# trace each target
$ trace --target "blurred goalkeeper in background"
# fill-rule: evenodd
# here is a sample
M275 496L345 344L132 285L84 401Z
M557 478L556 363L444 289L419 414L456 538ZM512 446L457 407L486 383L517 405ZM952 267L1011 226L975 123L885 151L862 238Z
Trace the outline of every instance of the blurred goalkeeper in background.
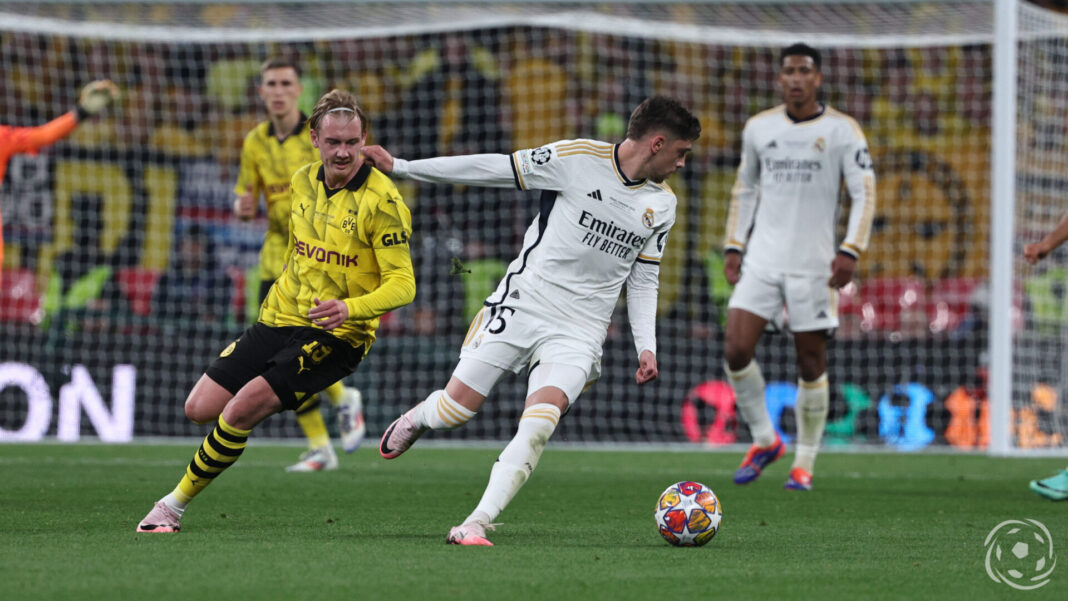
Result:
M1024 256L1028 263L1033 265L1051 253L1068 239L1068 214L1066 214L1054 229L1039 242L1026 245L1024 249ZM1058 474L1039 480L1029 482L1029 488L1036 493L1051 500L1058 501L1068 500L1068 468Z
M15 127L0 125L0 183L4 178L7 166L11 156L21 153L35 153L43 147L51 144L63 138L72 132L80 121L99 112L118 97L118 87L109 80L98 80L87 84L80 92L77 108L43 125L32 127ZM0 217L0 266L3 262L2 215Z
M838 289L851 282L858 259L868 245L875 208L875 178L866 139L856 120L820 102L819 91L822 81L820 52L804 44L796 44L781 50L778 80L784 103L749 118L742 133L742 154L727 220L724 274L729 284L735 286L728 304L725 343L726 373L735 393L737 409L747 422L754 442L734 476L735 484L745 484L758 478L765 467L783 455L786 448L771 423L765 399L765 380L754 357L756 346L767 325L778 321L785 306L789 314L789 328L793 334L799 379L795 411L797 419L797 452L784 487L789 490L811 490L814 466L829 410L829 386L826 370L828 341L837 327ZM852 199L845 238L836 244L836 227L843 179Z
M262 64L259 92L270 117L248 133L243 143L239 176L235 189L234 214L243 220L256 216L261 194L265 199L268 222L259 262L260 287L259 302L263 302L269 290L283 270L284 254L289 241L290 195L290 179L298 169L319 159L310 138L308 118L298 109L297 102L302 90L300 66L292 59L274 58ZM309 449L286 471L305 472L337 469L338 460L320 409L320 395L316 395L297 410L297 420L308 441ZM343 448L350 453L356 450L362 441L366 430L362 407L362 397L358 389L343 386L340 380L329 385L323 392L336 409Z
M176 488L159 501L137 527L138 532L176 532L187 504L243 453L253 426L281 410L298 410L312 395L354 371L376 338L379 317L414 300L415 281L410 254L411 215L391 179L364 161L361 153L369 126L353 94L335 89L318 100L310 120L310 136L322 160L302 167L292 176L289 224L290 240L284 257L285 265L261 306L259 319L215 359L191 391L185 405L186 415L196 423L217 423L197 451Z
M615 305L626 285L628 316L639 366L634 377L639 386L658 378L655 326L660 263L676 213L677 198L664 180L682 167L701 130L698 120L675 100L659 95L644 100L631 114L625 140L617 144L585 139L560 141L508 154L482 154L407 161L394 158L380 146L367 147L364 154L385 172L422 181L541 191L538 214L527 230L521 251L471 324L460 351L460 359L448 383L394 421L381 438L379 452L389 460L405 452L428 429L456 429L472 419L498 381L508 373L528 372L525 406L515 435L493 465L486 489L475 510L446 536L449 544L490 546L486 531L535 470L543 450L561 418L584 390L599 378L602 349Z

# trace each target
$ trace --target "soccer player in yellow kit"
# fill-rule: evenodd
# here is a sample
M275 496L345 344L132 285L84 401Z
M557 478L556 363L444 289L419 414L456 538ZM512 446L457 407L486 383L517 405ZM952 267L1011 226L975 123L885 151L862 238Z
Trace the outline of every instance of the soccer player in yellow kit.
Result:
M217 422L198 449L176 489L159 500L137 527L138 532L179 532L179 521L188 503L242 454L252 428L267 417L284 409L295 410L325 386L353 372L373 343L380 316L414 300L415 282L410 253L411 215L391 179L364 161L362 153L368 123L351 93L333 89L319 100L310 119L311 139L322 160L299 169L292 178L288 245L283 270L262 303L258 321L220 353L191 391L185 405L186 415L196 423Z
M261 278L259 301L263 301L271 287L282 271L285 251L289 240L290 180L298 169L318 159L309 134L309 122L296 104L302 90L299 65L291 59L276 58L267 60L261 67L260 94L270 117L249 132L243 143L239 177L235 187L234 214L243 219L255 217L261 193L266 202L268 225L260 255L259 273ZM308 450L287 471L305 472L337 469L338 461L320 410L320 397L316 395L297 410L297 420L308 440ZM358 389L344 386L338 380L323 391L336 410L343 448L350 453L358 448L366 432L362 408L362 398Z

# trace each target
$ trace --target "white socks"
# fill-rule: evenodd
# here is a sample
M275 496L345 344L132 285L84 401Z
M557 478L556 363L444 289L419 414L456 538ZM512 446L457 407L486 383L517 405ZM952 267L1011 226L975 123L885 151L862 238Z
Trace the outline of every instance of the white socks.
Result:
M488 485L477 507L464 522L478 521L484 523L490 523L496 519L526 481L537 465L544 448L559 422L561 412L554 404L540 403L526 408L521 418L516 435L502 452L492 469Z
M159 500L166 504L169 508L177 514L179 518L183 515L187 506L187 502L182 502L178 500L173 492Z
M477 413L464 407L454 400L443 389L432 392L417 408L416 415L418 423L432 429L455 429L469 421Z
M765 447L774 443L776 435L767 410L765 399L765 382L759 366L753 359L747 366L738 371L733 371L725 364L725 370L729 381L735 393L737 409L747 424L753 437L754 442L757 446Z
M798 379L798 393L795 410L797 421L797 438L796 453L793 467L800 467L812 474L814 465L825 426L829 407L829 391L827 374L825 373L813 381L809 382Z

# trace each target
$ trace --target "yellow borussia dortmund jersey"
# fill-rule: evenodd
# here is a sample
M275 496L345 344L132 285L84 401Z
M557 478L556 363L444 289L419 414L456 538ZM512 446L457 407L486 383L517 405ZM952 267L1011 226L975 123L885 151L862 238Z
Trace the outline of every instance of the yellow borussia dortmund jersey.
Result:
M415 279L410 255L411 215L392 181L380 171L365 163L343 189L330 190L325 187L322 163L317 161L298 170L292 178L289 238L282 275L275 282L261 306L259 321L271 326L313 326L308 314L316 297L320 300L343 299L350 310L348 319L330 333L356 346L373 343L380 316L413 301L415 293Z
M275 280L281 273L284 255L288 241L288 231L290 207L290 182L293 175L299 168L317 160L319 156L311 143L309 123L302 113L298 126L282 141L277 140L272 122L268 121L261 123L249 132L243 143L239 176L234 192L238 195L246 194L251 186L256 199L262 193L267 203L268 225L260 255L260 275L262 280Z

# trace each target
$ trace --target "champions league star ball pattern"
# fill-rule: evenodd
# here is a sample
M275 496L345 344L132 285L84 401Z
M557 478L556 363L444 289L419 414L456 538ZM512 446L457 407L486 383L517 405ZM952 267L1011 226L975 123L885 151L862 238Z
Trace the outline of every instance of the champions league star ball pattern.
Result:
M717 533L722 517L722 508L718 499L711 489L700 483L692 481L684 481L669 486L660 496L656 506L655 517L661 536L671 544L677 546L701 546L709 542Z

